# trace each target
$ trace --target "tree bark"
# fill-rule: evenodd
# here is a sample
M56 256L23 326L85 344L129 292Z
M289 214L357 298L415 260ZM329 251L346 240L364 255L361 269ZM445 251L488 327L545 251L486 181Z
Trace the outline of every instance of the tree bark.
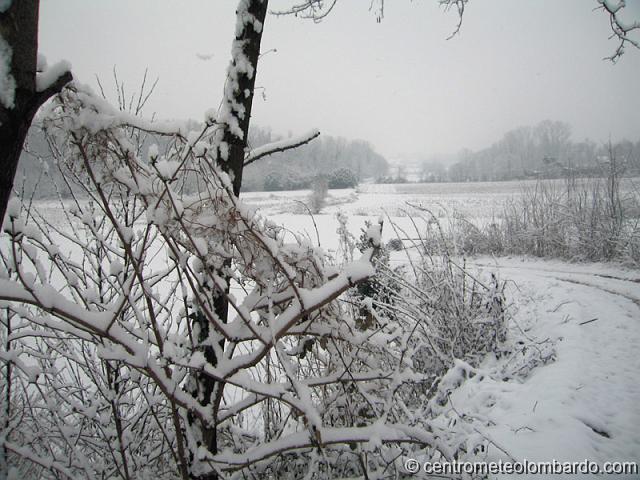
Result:
M233 175L234 195L240 195L243 169L250 123L259 55L263 28L256 31L253 23L247 23L235 41L243 43L243 52L253 69L253 75L250 76L242 72L238 77L238 88L234 90L232 102L243 106L244 114L234 111L236 117L243 134L242 138L236 135L230 128L226 128L223 141L228 144L230 148L228 161L222 163L224 170ZM269 0L251 0L248 10L260 23L263 27ZM245 92L250 92L246 96ZM225 101L229 101L228 97Z
M237 34L232 47L232 61L230 69L235 70L237 55L244 55L252 68L252 75L237 68L237 85L230 91L226 86L222 109L227 111L238 124L242 133L242 137L229 124L225 125L223 141L228 147L227 159L219 158L219 166L233 178L233 190L236 197L240 194L254 92L263 28L256 28L255 22L243 22L243 28L236 30ZM199 373L196 378L198 391L205 405L210 404L213 418L217 418L225 384ZM212 454L218 453L217 425L207 425L201 424L202 440ZM269 0L249 0L248 13L263 27ZM219 295L215 298L214 307L215 313L222 322L226 322L229 309L225 296ZM197 312L193 319L199 324L201 335L200 341L205 340L209 334L210 327L204 315ZM206 360L216 367L217 361L213 348L205 346L203 349ZM192 477L200 480L217 480L218 475L213 472L206 475ZM229 286L230 279L227 275L222 274ZM241 23L240 12L235 11ZM224 341L220 340L220 345L224 348ZM229 262L225 267L231 267Z
M39 0L13 0L8 9L0 15L0 36L11 50L10 74L15 81L15 93L13 105L5 105L0 100L0 222L4 217L13 186L14 177L29 127L38 109L50 98L61 90L72 79L71 72L66 72L46 90L40 92L36 91L36 80L38 37L38 22Z

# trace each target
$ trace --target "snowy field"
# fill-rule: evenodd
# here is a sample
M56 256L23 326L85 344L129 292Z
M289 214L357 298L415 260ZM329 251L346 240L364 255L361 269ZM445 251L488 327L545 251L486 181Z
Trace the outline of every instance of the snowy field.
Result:
M491 216L492 212L499 210L506 200L520 193L521 182L487 182L485 183L453 183L395 184L361 184L356 189L330 190L327 205L322 211L325 215L341 211L350 216L365 216L385 214L393 216L407 216L408 204L417 204L427 208L436 213L440 213L442 209L455 210L469 217ZM270 213L303 213L303 208L298 202L307 200L310 191L292 191L290 192L249 192L242 195L245 201L259 206Z
M536 461L582 461L586 459L602 464L608 461L629 461L640 463L640 358L636 352L640 341L640 271L609 264L578 264L529 258L487 258L472 259L466 264L485 274L491 270L507 281L507 296L511 316L509 345L530 341L549 362L533 370L525 381L500 377L506 366L503 359L490 358L476 371L481 374L466 382L451 395L451 403L460 416L479 425L494 444L498 458ZM325 250L337 249L336 212L348 214L350 230L356 236L366 220L376 221L381 214L411 232L411 218L407 217L408 203L425 206L446 223L446 211L457 211L474 220L489 218L509 199L520 194L522 182L497 182L491 183L445 184L363 185L355 190L331 190L326 207L312 219L300 202L307 201L309 191L244 194L243 198L277 223L295 232L302 232L315 242L318 235ZM398 235L386 222L383 237L388 240ZM603 478L599 475L579 475L575 478ZM402 262L402 255L395 254L393 260ZM640 478L640 475L624 475L623 478ZM550 478L546 476L531 476L527 478Z
M338 225L336 215L339 211L348 217L351 232L357 236L367 220L376 223L381 216L388 224L383 230L384 240L405 236L388 225L389 218L410 235L415 230L412 220L424 225L424 220L417 219L415 205L428 210L445 226L450 215L458 213L471 220L484 221L491 219L494 214L500 211L505 202L520 194L521 182L490 182L483 183L403 184L363 184L354 189L330 190L324 207L319 214L315 214L312 219L306 206L309 202L310 190L272 192L249 192L242 194L242 199L249 204L258 208L259 212L292 231L302 233L317 242L315 222L322 246L329 251L337 248L336 229ZM422 215L426 221L431 215L424 211Z
M507 348L527 343L548 361L521 377L504 377L502 372L513 369L507 362L518 362L515 357L488 358L475 371L476 375L451 392L448 417L454 416L480 428L494 449L489 457L524 461L582 461L587 459L603 465L606 461L640 462L640 386L639 379L640 361L636 348L640 343L640 271L609 264L578 264L528 258L481 258L467 259L467 264L481 276L495 271L502 280L508 280L506 294L509 305L510 324ZM457 211L474 220L491 217L509 199L519 194L521 182L472 184L362 185L358 189L330 190L326 208L312 217L303 204L308 200L309 191L245 193L241 198L293 234L302 234L332 253L338 250L336 213L341 212L348 216L349 229L357 237L366 220L375 221L382 215L385 220L383 237L387 240L403 235L390 224L410 232L415 231L407 203L428 208L445 224L448 212ZM52 203L40 203L39 207L49 219L64 221L60 207ZM395 252L392 261L404 262L404 252ZM580 475L575 478L603 478L599 475ZM622 478L640 478L640 475L626 475ZM545 475L527 478L551 478Z
M324 207L319 214L314 215L322 246L330 250L337 246L336 229L338 224L335 217L338 212L348 215L351 231L357 235L367 220L377 222L381 215L386 220L391 219L410 235L415 229L412 219L422 226L433 215L445 229L454 215L458 215L478 225L494 221L502 216L503 208L508 202L521 196L523 189L534 189L537 180L521 181L450 183L373 184L364 183L354 189L330 190ZM291 230L304 233L316 242L317 237L314 224L305 205L309 204L310 190L243 193L241 197L247 203L258 208L260 213ZM621 181L620 190L622 196L640 191L640 178L626 178ZM387 225L382 232L385 240L404 236ZM565 180L546 180L545 184L561 191L566 187ZM418 211L413 206L425 209L420 215L421 219L416 221Z
M351 216L377 216L382 214L394 217L406 216L411 204L426 208L440 218L446 217L447 213L458 212L469 220L488 219L501 214L502 208L509 200L519 197L524 189L533 189L536 185L536 180L521 181L449 183L361 184L356 189L330 190L326 207L322 209L322 214L334 214L339 211ZM299 202L307 202L310 193L307 189L296 191L264 192L248 192L242 194L242 198L247 202L260 208L264 214L304 213L305 209ZM640 188L640 178L624 178L620 186L622 196L631 192L637 193ZM545 184L561 191L566 188L565 180L545 180Z

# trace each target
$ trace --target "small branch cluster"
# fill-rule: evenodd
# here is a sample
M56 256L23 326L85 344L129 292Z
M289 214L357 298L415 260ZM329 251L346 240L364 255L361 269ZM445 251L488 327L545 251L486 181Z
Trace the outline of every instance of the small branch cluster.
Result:
M625 46L629 45L640 49L640 41L631 35L636 31L640 31L640 19L628 24L620 17L626 5L625 0L619 0L616 4L611 0L596 0L600 4L599 8L606 12L609 16L610 25L612 32L611 38L617 38L619 41L619 45L611 56L604 58L614 63L618 61L625 51Z
M322 20L324 18L332 11L338 0L306 0L300 3L297 3L283 10L273 10L269 12L274 15L292 15L303 18L310 19L317 22Z

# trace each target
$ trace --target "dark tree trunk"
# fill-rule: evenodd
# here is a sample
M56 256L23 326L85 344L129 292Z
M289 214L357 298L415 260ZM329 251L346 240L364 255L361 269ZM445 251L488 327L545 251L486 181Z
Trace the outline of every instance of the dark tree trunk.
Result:
M40 92L36 91L36 76L38 41L38 20L39 0L14 0L9 8L0 15L0 35L12 50L10 73L15 81L15 95L13 105L5 105L0 101L0 223L4 217L13 186L13 181L26 136L34 116L42 104L52 96L60 91L65 84L72 80L71 74L67 71L48 88Z
M236 46L241 45L243 54L253 69L253 74L249 75L245 72L238 71L237 84L230 99L227 91L223 101L237 121L242 132L242 137L233 132L233 130L226 124L223 140L229 147L228 159L219 159L220 166L232 176L234 195L240 195L242 178L254 93L255 82L263 28L256 30L252 22L247 22L234 40L234 56ZM225 384L218 382L207 376L200 374L197 377L198 390L206 405L210 402L213 418L217 417ZM214 454L218 453L217 425L201 425L202 439L209 451ZM268 0L251 0L248 11L263 26L267 10ZM214 311L221 321L226 321L229 309L228 303L223 295L218 295L215 300ZM201 339L207 339L210 327L204 315L197 313L194 319L200 325ZM204 354L207 361L214 366L218 363L213 348L204 346ZM214 473L193 478L200 480L214 480L218 478L217 474ZM240 105L243 115L233 105ZM230 278L223 274L229 286ZM232 68L236 65L233 59ZM224 347L223 340L220 347Z
M263 28L259 32L254 29L254 25L250 23L245 26L240 36L235 39L244 43L243 52L254 69L252 77L241 73L238 78L238 87L234 92L233 103L243 105L244 115L234 110L235 117L238 121L244 137L240 138L227 128L225 132L224 140L230 148L228 161L222 163L223 168L233 176L234 195L239 195L241 189L243 169L251 116L258 62ZM267 9L268 0L251 0L249 11L260 23L263 27ZM249 91L249 95L244 94Z

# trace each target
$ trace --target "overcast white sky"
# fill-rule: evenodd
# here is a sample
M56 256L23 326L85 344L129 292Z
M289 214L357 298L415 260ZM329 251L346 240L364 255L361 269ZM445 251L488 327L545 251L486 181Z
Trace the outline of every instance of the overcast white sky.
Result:
M447 42L457 20L456 12L444 13L435 0L387 0L384 19L380 24L368 10L371 0L340 0L332 13L320 24L291 17L267 16L261 51L278 50L264 55L258 68L257 85L264 89L266 101L258 94L254 103L254 122L284 135L319 128L324 133L368 140L382 153L391 158L401 154L455 152L465 147L476 150L490 145L510 129L548 119L568 121L572 126L575 141L588 137L598 141L640 138L640 51L629 49L616 66L601 59L614 51L616 43L611 39L607 16L596 10L594 0L470 0L460 35ZM40 18L40 49L51 63L61 58L71 61L76 79L94 86L96 73L109 85L113 66L132 91L139 83L146 67L160 81L147 111L164 118L192 118L201 120L206 109L219 106L235 23L233 0L42 0ZM640 0L628 0L627 16L640 19ZM271 1L271 8L294 3L290 0Z

